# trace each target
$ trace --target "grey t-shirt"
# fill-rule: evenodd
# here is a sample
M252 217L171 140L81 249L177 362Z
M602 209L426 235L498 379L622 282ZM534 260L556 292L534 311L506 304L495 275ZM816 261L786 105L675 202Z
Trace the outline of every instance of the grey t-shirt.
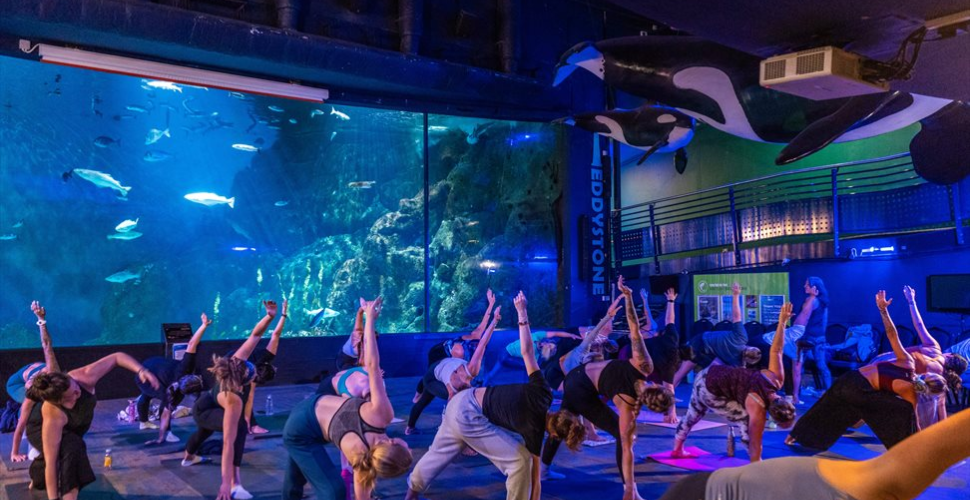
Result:
M812 457L785 457L757 462L741 467L719 469L710 476L706 484L705 500L857 500L849 495L833 487L822 478L818 469L819 459Z

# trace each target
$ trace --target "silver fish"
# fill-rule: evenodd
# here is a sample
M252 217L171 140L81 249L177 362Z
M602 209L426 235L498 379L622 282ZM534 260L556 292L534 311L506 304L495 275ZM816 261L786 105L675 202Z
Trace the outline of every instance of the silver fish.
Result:
M127 107L126 105L126 110L139 113L147 113L147 109L143 107L135 105L128 105Z
M116 140L107 136L98 136L94 141L94 145L100 148L106 148L113 144L120 145L120 140Z
M170 129L161 130L152 128L148 133L145 140L145 145L149 145L153 144L157 142L163 137L167 137L171 138Z
M182 87L172 82L166 81L156 80L145 82L147 86L156 89L166 90L175 92L182 93L183 91Z
M124 283L131 280L135 280L136 284L140 282L141 277L142 277L140 272L135 273L128 270L124 270L115 273L105 278L106 281L114 283Z
M173 156L171 154L166 152L157 150L152 150L154 151L149 151L144 154L143 160L147 162L161 162L169 159Z
M349 115L339 111L332 107L332 109L330 115L336 116L338 119L346 121L350 119Z
M198 192L196 193L191 193L184 196L184 198L190 201L208 206L212 206L222 204L228 204L230 208L234 208L235 197L229 198L213 193L205 192Z
M326 114L327 113L323 111L318 109L315 109L311 111L310 116L311 118L315 118L317 116Z
M289 201L282 200L274 203L275 206L278 207L283 207L288 205L289 203Z
M134 221L129 219L124 221L116 226L115 230L120 233L128 232L132 230L137 226L139 219L136 218Z
M267 106L267 108L271 111L279 113L281 113L285 111L284 109L277 106Z
M124 240L126 241L136 239L144 235L142 233L135 231L130 230L126 232L115 233L107 235L107 239Z
M371 189L376 183L376 181L355 181L347 183L349 188L358 189Z
M238 143L232 145L232 148L238 150L248 152L259 152L259 148L251 145Z
M6 241L15 240L19 237L15 234L2 234L4 235L0 235L0 241Z
M64 174L64 178L70 178L71 175L76 175L81 178L90 182L99 187L112 189L118 191L122 198L131 190L130 186L123 186L109 174L94 170L84 169L74 169Z

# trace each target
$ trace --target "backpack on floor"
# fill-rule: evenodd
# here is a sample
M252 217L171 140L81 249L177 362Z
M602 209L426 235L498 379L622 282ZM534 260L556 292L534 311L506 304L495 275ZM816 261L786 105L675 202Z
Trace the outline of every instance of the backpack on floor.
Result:
M19 418L19 411L21 405L12 400L6 402L4 409L0 413L0 433L9 433L14 431Z

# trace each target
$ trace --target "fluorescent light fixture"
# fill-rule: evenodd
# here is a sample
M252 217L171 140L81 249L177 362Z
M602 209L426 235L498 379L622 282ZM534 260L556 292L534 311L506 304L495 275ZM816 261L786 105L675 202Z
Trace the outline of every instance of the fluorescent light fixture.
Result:
M144 78L240 92L320 103L329 98L329 90L214 71L111 55L83 50L66 48L45 44L32 45L26 40L20 40L20 50L30 53L37 48L42 62Z

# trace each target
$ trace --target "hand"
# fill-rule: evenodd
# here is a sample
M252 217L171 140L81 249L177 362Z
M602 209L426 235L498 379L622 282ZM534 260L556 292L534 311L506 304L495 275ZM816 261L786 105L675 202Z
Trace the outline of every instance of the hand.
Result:
M736 282L734 282L731 287L733 296L740 296L742 290L740 284Z
M202 325L207 327L212 324L212 320L208 318L206 313L204 312L200 315Z
M493 307L495 303L496 299L494 293L489 287L486 292L486 296L489 306L489 307Z
M366 301L364 298L360 297L359 300L359 310L364 310L366 306Z
M263 301L266 310L266 314L272 318L276 316L278 309L276 302L271 300L269 301Z
M623 275L619 275L617 282L617 287L620 292L625 296L632 297L632 289L625 285Z
M216 500L232 500L231 495L231 488L230 484L226 482L222 482L219 489Z
M154 390L160 388L160 383L153 373L143 367L138 371L138 377L141 382L150 384Z
M621 309L620 304L623 300L623 296L621 295L616 297L609 307L606 314L611 318L615 317Z
M372 321L377 319L379 317L382 307L382 303L383 299L379 296L373 301L369 301L365 302L364 312Z
M518 314L519 314L520 319L527 316L527 299L524 293L520 290L519 292L513 300L514 305Z
M892 302L892 299L886 299L886 294L885 290L879 290L875 297L877 306L880 311L886 311L888 307Z
M903 287L903 293L906 301L910 304L914 304L915 302L916 293L914 289L908 285Z
M673 410L663 415L663 423L674 424L679 424L679 418L676 413L677 412Z
M778 321L779 324L785 324L792 315L793 306L791 302L786 302L781 308L779 312L779 316Z
M155 439L145 442L145 446L152 446L159 445L163 443L163 441L160 437L159 439Z
M641 288L639 292L640 296L645 299L646 298L648 297L648 294L645 288Z
M671 287L666 290L664 295L665 295L667 301L677 300L676 299L678 295L675 290Z
M494 310L493 315L493 322L494 324L498 324L502 317L501 314L501 306L499 306Z
M39 302L35 300L31 304L31 310L36 316L38 320L45 320L46 312L45 308L41 306Z
M11 453L10 457L12 462L16 463L19 462L23 462L27 460L28 456L25 454L17 454Z

